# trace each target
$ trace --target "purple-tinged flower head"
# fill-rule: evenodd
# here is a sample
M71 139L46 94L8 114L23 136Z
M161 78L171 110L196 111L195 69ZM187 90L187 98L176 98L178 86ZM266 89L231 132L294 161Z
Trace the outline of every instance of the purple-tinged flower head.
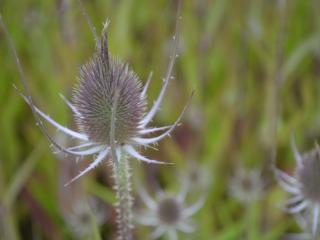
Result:
M292 147L295 158L297 164L295 174L295 176L291 176L284 172L276 168L276 176L281 187L286 191L293 195L287 202L287 206L286 211L292 214L305 216L305 221L309 223L308 226L311 226L311 230L310 234L317 239L318 234L318 230L320 207L320 188L319 190L320 182L320 149L318 145L310 151L304 154L300 154L293 140L292 141Z
M74 105L79 114L75 114L75 118L81 130L86 133L91 141L110 144L110 134L112 113L112 109L114 104L116 91L118 92L117 107L115 114L115 141L120 144L127 143L130 138L137 135L139 123L143 117L145 110L146 103L145 98L141 96L142 90L142 85L137 75L127 64L109 56L108 52L106 32L104 32L101 41L101 46L90 60L82 66L80 72L79 83L74 90Z

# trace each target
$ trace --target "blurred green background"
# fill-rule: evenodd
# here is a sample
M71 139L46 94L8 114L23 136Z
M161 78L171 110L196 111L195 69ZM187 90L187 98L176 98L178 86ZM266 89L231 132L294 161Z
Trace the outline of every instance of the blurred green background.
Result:
M293 217L280 210L287 197L276 182L270 169L273 162L288 172L294 172L295 163L290 147L291 134L296 134L298 148L305 151L313 147L320 134L320 2L316 0L193 0L184 0L183 4L179 48L179 56L174 72L175 79L171 81L162 106L153 124L159 126L174 122L192 90L196 90L195 95L181 126L168 138L160 142L158 152L151 149L141 151L154 159L176 163L171 166L152 166L132 160L134 189L135 197L138 186L146 188L153 196L159 187L174 192L178 191L182 180L176 177L194 167L201 166L208 170L209 186L201 193L190 192L190 202L195 195L206 195L206 203L193 218L198 230L191 234L179 234L180 239L226 240L239 239L264 240L281 239L286 233L301 232ZM21 86L15 62L4 34L0 32L0 231L0 239L115 239L115 226L114 198L110 167L107 162L69 187L62 186L86 165L70 157L55 154L36 126L30 110L12 85ZM70 98L81 65L87 61L94 51L94 40L77 2L72 0L0 0L0 11L16 46L33 98L40 108L62 124L75 128L71 112L60 98L59 92ZM110 18L109 40L111 54L129 62L144 83L150 71L154 73L148 96L150 106L159 92L169 59L174 29L177 0L98 0L84 1L85 6L99 33L106 18ZM257 200L244 203L230 193L230 180L240 168L259 169L264 183L262 196ZM75 220L78 202L87 202L92 200L105 220L102 225L97 224L96 217L89 218L91 237L78 235L76 228L83 228L81 220ZM148 239L149 228L137 225L135 232L136 239ZM63 138L50 126L50 132L66 145L73 145Z

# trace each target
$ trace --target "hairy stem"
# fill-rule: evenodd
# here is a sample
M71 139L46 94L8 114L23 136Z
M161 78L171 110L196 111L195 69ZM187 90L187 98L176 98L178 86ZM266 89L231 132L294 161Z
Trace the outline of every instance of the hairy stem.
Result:
M117 200L116 209L117 213L118 235L118 240L132 240L131 228L133 228L132 221L132 211L131 213L132 205L131 189L130 174L130 170L127 155L120 150L118 151L116 147L115 130L116 114L118 106L119 91L116 90L114 95L111 120L110 137L111 157L112 161L114 182L114 187L116 191Z
M121 154L120 158L119 158L117 163L113 161L113 174L117 199L116 209L117 213L118 233L118 240L132 240L132 235L131 231L133 227L132 222L132 213L131 208L132 210L133 200L131 194L131 183L130 179L131 175L128 160L127 154Z

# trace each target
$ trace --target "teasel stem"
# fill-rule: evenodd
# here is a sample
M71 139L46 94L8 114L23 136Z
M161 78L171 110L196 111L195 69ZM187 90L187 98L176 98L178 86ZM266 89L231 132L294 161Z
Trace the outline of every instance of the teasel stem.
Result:
M118 100L119 96L119 91L115 91L114 96L112 110L110 134L110 140L112 163L114 183L114 188L116 192L117 201L116 206L117 217L118 231L118 240L131 240L132 236L131 229L133 228L132 219L132 211L133 199L131 195L131 182L130 177L131 177L129 164L128 161L128 156L123 152L122 154L121 150L116 151L115 129L116 116Z
M118 232L118 240L132 240L132 235L131 231L133 227L132 220L132 211L133 199L131 195L131 177L130 168L128 160L128 156L125 154L121 154L118 162L113 162L113 167L114 187L116 191L117 200L116 207L117 216Z

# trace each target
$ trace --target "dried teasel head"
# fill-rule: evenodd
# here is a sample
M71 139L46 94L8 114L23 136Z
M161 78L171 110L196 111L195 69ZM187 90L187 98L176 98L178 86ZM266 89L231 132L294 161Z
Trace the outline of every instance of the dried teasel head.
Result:
M107 37L105 29L101 41L101 47L99 47L93 57L85 64L81 67L79 80L79 84L75 87L73 100L75 108L77 109L77 114L75 114L75 118L81 130L86 133L91 141L110 144L110 135L112 115L112 111L116 97L116 93L118 93L116 110L114 114L116 119L115 124L115 141L120 144L127 143L132 136L137 136L139 124L145 113L146 105L145 97L141 96L142 89L142 85L137 75L127 64L109 56L107 42Z

